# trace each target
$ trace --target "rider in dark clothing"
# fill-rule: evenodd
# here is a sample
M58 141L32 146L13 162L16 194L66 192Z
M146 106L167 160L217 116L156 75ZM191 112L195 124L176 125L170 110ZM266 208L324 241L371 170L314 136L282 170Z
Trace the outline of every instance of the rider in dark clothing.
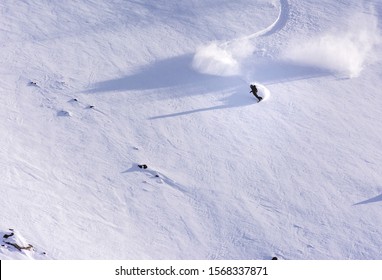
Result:
M252 92L254 96L258 99L259 103L262 99L262 97L257 94L258 91L256 85L250 85L251 91L249 92Z

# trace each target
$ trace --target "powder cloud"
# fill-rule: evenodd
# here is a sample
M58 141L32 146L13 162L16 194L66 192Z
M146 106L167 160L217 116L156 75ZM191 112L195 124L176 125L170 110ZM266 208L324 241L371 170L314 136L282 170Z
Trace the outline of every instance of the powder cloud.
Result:
M193 58L192 65L195 70L201 73L220 76L229 76L240 75L241 73L243 61L252 54L254 47L248 40L237 40L227 43L218 45L216 42L211 43L208 45L199 48L196 52Z
M381 43L377 19L373 17L359 16L354 16L351 23L343 30L339 29L331 31L309 39L303 39L292 41L284 52L283 57L287 60L289 60L299 64L313 66L330 70L332 72L349 77L357 77L363 69L368 59L373 59L377 56L375 52L375 46Z

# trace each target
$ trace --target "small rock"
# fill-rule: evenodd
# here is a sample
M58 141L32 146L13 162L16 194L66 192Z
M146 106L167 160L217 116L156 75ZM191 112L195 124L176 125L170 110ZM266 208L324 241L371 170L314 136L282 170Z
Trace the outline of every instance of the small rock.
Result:
M20 251L23 250L27 250L29 251L33 249L33 245L29 244L27 245L29 246L21 246L16 243L8 242L4 242L7 244L12 246L18 250Z
M14 235L13 231L12 233L8 234L4 234L3 237L5 239L6 239Z
M139 168L143 169L147 169L148 168L146 164L141 164L143 165L138 165Z

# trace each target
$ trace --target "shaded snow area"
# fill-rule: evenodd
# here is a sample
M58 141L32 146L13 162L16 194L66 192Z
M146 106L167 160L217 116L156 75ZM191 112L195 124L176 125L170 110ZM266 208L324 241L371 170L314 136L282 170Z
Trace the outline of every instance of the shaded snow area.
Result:
M379 0L321 0L226 0L128 1L122 0L50 1L2 0L0 4L0 133L0 159L1 199L0 217L0 259L272 259L382 259L380 247L382 240L382 71L381 52L382 5ZM249 84L257 84L260 103L250 92Z

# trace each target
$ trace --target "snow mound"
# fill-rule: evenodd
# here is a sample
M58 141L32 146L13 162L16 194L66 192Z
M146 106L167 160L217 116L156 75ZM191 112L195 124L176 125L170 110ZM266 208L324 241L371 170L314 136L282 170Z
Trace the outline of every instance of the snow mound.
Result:
M69 111L63 110L61 110L57 112L57 116L64 117L70 117L72 115Z

